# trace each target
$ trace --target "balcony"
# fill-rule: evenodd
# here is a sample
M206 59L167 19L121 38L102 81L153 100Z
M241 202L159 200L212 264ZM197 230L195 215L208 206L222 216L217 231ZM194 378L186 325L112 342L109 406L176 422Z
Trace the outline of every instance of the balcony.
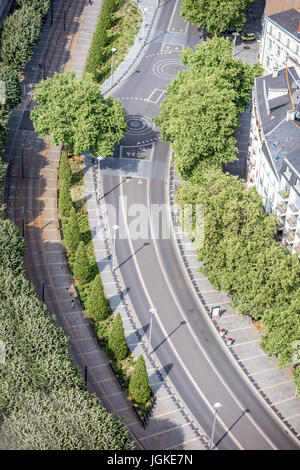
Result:
M284 237L287 241L289 243L293 243L293 242L295 239L295 233L291 231L287 231L286 233L285 231L283 235Z
M286 217L286 224L288 224L290 228L294 229L295 227L296 229L297 223L297 218L292 215L290 215Z
M289 190L285 189L283 189L279 191L279 193L281 197L284 201L287 201L289 197Z
M277 226L278 230L282 230L283 229L285 225L285 221L282 217L278 217L277 220Z
M292 203L288 205L288 207L291 213L295 215L299 214L300 208L298 208L294 203L293 205Z
M287 205L283 203L278 203L275 209L276 209L277 213L282 216L286 214L287 209Z

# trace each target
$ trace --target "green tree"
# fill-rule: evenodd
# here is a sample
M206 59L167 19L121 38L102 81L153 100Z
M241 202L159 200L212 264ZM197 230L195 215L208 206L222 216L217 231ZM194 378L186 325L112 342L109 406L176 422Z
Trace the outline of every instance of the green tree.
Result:
M64 238L66 245L74 251L78 248L78 246L81 240L81 236L80 229L75 208L73 206L70 211L70 215L68 221L64 227Z
M119 143L127 128L124 109L120 101L109 98L105 99L99 91L99 87L88 74L81 78L76 78L75 72L67 72L62 74L55 73L53 77L41 82L36 85L34 97L38 104L31 114L35 129L42 137L50 135L55 145L62 143L73 149L75 154L79 154L85 151L90 151L93 155L112 156L115 144Z
M16 71L21 71L25 64L30 58L34 47L38 41L42 22L40 12L33 7L28 7L26 4L23 8L15 10L12 14L7 17L4 22L1 39L2 45L1 50L1 54L4 64L12 66Z
M2 61L0 64L0 80L4 82L5 86L5 106L9 109L16 108L20 104L21 100L21 94L22 94L20 82L18 74L12 67L5 64Z
M109 332L108 340L108 344L110 349L113 353L115 358L121 360L126 358L128 354L128 348L125 336L124 328L122 322L121 315L118 313L112 324L111 328Z
M110 311L110 306L107 298L106 297L100 275L98 273L92 282L88 295L86 305L86 310L89 317L96 321L102 320L106 319L111 310Z
M79 245L76 252L74 264L74 276L77 281L83 282L87 282L89 278L90 273L89 262L87 255L86 248L83 241L80 241Z
M206 28L209 33L214 33L218 35L222 32L232 28L239 30L242 28L246 20L245 13L244 15L245 10L253 0L183 0L181 12L182 15L185 20L198 25L203 28Z
M145 363L144 356L140 355L135 363L133 372L130 378L129 385L129 393L136 403L141 404L145 404L149 399L151 395L152 391L150 385Z
M60 159L59 174L59 178L62 182L65 181L69 186L71 185L72 177L72 172L70 164L67 156L65 152L62 152L61 155Z
M24 241L19 232L18 228L11 221L7 220L0 219L0 267L13 269L17 275L24 270L23 265L23 258L25 254L25 248Z
M65 181L64 181L59 192L59 211L61 216L63 216L68 217L73 206L73 204L70 193L70 188L67 182Z
M215 38L195 48L195 53L190 48L183 51L183 63L188 66L189 70L178 74L177 78L169 85L166 98L160 107L162 112L153 120L160 128L162 138L170 142L174 153L173 158L176 170L185 181L209 167L221 168L223 164L236 160L236 146L235 131L238 124L238 115L248 104L255 75L259 72L259 68L250 66L232 58L230 42L222 38Z
M15 0L15 2L16 6L21 7L19 8L26 7L24 8L32 7L36 10L43 16L46 14L49 9L51 2L51 0Z

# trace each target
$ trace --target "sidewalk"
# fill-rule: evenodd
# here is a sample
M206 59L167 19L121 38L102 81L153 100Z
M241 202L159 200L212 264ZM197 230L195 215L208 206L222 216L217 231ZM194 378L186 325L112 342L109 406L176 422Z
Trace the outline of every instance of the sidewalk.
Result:
M137 3L143 15L143 21L139 32L132 47L130 49L123 61L114 72L113 77L113 87L111 87L111 79L110 77L102 84L100 88L103 95L110 93L128 74L142 55L145 46L152 33L153 27L157 18L158 10L160 4L162 0L132 0Z

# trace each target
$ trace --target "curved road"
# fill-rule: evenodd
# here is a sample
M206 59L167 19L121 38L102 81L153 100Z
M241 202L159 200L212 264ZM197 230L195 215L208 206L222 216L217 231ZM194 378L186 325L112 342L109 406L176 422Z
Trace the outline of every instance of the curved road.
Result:
M129 129L113 159L101 161L101 182L106 206L115 208L116 216L108 210L109 226L119 224L118 238L115 245L118 272L129 295L129 299L143 329L149 332L149 308L156 307L157 313L153 320L151 347L163 367L168 367L168 375L177 391L207 435L210 435L213 416L212 404L218 401L223 404L218 413L214 442L217 449L299 449L299 442L288 431L259 395L234 362L230 354L212 326L189 280L172 231L166 239L156 233L151 214L156 204L163 205L162 220L169 221L168 196L169 146L159 141L158 131L150 120L159 112L158 106L170 81L182 67L179 53L185 45L194 45L201 40L201 32L183 22L180 16L180 1L170 0L162 5L155 32L145 49L143 57L130 76L119 85L112 96L121 99L127 111ZM148 224L135 222L143 211ZM141 233L139 237L134 236L133 228Z

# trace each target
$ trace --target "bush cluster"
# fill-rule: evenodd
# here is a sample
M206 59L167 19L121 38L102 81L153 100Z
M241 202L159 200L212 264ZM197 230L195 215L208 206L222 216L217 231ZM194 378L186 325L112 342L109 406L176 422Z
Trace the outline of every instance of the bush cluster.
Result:
M85 73L89 73L96 82L101 82L107 75L109 65L105 65L108 55L111 54L108 43L107 30L113 25L113 15L121 1L119 0L104 0L102 6L101 12L98 21L97 25L90 48L85 68Z

